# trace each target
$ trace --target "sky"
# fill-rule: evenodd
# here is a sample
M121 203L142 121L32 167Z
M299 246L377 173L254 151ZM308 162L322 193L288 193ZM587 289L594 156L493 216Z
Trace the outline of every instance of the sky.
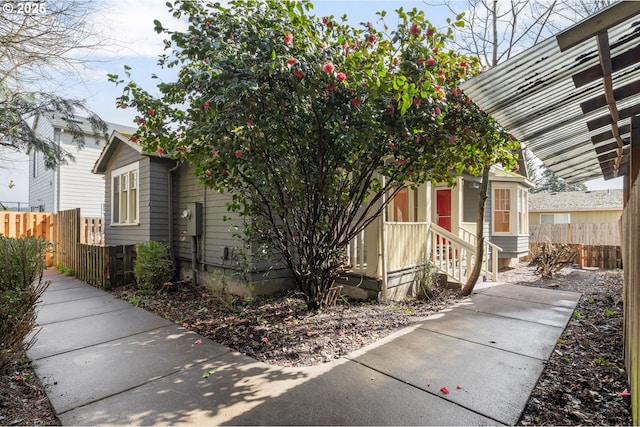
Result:
M88 107L109 122L131 126L136 112L130 109L117 109L115 100L122 93L122 89L107 81L107 74L118 74L122 76L125 64L131 66L133 79L152 93L156 81L149 78L153 72L167 79L174 77L156 66L158 57L163 51L163 37L153 30L153 20L158 19L165 26L176 30L182 24L170 16L163 1L155 0L101 0L96 3L96 10L91 16L92 23L106 41L100 48L88 53L85 67L75 79L67 79L61 84L69 96L86 100ZM446 26L446 19L453 16L447 7L424 1L347 0L343 1L315 0L312 13L319 16L333 15L337 17L347 14L351 24L356 25L363 21L375 23L378 19L376 12L383 10L390 12L400 7L405 9L422 8L431 22L439 28ZM0 202L28 202L28 157L20 152L9 156L5 154L0 160ZM590 182L586 184L591 190L623 187L621 179L610 181ZM394 23L387 16L388 24L392 27ZM11 180L14 184L13 188L8 187ZM467 2L459 2L461 8Z

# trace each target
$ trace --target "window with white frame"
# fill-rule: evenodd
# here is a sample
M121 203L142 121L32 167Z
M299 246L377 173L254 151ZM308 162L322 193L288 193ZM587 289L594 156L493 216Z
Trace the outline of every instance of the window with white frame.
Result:
M529 230L528 211L528 192L524 188L518 187L517 191L518 197L518 234L523 235L528 234Z
M493 231L496 233L509 233L511 230L511 221L512 217L511 212L511 196L512 192L511 188L493 188Z
M548 214L540 214L540 224L566 224L570 223L570 213L552 213Z
M494 183L492 186L492 230L494 234L511 235L528 235L528 195L526 189L519 185L504 183L498 184Z
M115 170L111 173L111 224L138 224L139 205L138 196L138 162Z

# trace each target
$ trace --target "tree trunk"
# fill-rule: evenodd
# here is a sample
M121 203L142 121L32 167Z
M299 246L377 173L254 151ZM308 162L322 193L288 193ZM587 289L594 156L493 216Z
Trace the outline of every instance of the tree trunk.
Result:
M462 296L467 296L471 294L480 275L484 253L484 219L485 203L487 198L487 194L489 178L489 172L492 165L486 164L483 169L481 186L480 187L480 194L478 206L476 233L476 254L474 266L464 286L461 291Z

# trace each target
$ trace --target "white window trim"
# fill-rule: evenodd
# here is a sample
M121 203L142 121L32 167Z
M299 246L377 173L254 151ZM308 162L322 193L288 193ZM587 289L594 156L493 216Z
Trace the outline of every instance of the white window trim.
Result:
M540 214L539 223L542 224L542 217L545 216L551 216L553 217L553 221L550 225L560 224L564 224L571 223L571 215L568 211L563 213L542 213ZM567 217L567 222L557 222L556 219L559 216L564 216L566 215Z
M140 215L140 206L139 202L140 194L140 183L139 162L134 162L134 163L121 167L112 171L110 176L111 182L110 190L111 210L110 225L115 226L135 226L139 225ZM121 177L134 171L135 171L137 176L136 189L136 220L131 222L113 222L114 214L114 181L116 177ZM118 206L120 206L119 202Z
M517 184L499 183L493 182L491 186L491 225L492 235L499 236L521 236L528 235L528 209L523 216L523 212L519 212L519 208L524 208L523 204L528 203L528 197L526 188ZM495 211L495 191L500 189L510 191L510 215L509 232L501 232L495 231L495 223L494 219ZM523 221L523 233L519 233L518 226L519 221ZM522 195L524 199L520 199Z

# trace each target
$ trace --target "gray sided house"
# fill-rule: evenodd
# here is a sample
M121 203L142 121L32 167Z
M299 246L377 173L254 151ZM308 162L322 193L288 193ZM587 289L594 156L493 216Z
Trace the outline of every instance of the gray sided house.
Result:
M126 245L153 240L166 242L172 247L180 279L196 278L199 282L216 286L226 285L233 293L264 293L292 285L287 271L276 262L256 261L251 248L243 248L243 243L236 235L243 226L242 220L226 211L229 196L204 187L196 178L192 167L153 153L145 153L139 145L130 141L128 136L114 132L95 165L94 172L105 176L105 244L110 245ZM462 175L453 188L429 184L401 190L391 202L385 215L381 215L351 242L348 249L350 270L347 285L357 285L358 289L345 287L344 291L356 295L385 299L399 299L411 292L416 270L427 258L453 282L464 283L464 276L470 268L467 263L474 258L479 185L478 178ZM486 207L484 229L488 241L495 245L484 254L491 252L494 265L490 270L495 273L499 266L528 253L528 229L527 190L532 185L526 177L494 167L491 172L489 198ZM247 268L241 258L244 253L252 257Z
M269 263L254 265L248 271L244 271L240 259L243 242L235 236L242 224L240 220L227 212L226 204L230 198L200 184L194 173L194 168L153 153L144 152L141 146L130 141L128 136L114 132L94 166L93 173L104 175L105 225L105 245L127 245L154 240L168 243L172 248L178 275L182 279L190 279L195 276L197 281L214 286L228 286L234 293L245 294L250 290L245 284L250 283L256 293L268 292L282 286L284 272L272 269Z
M32 126L35 132L44 139L52 142L74 156L75 160L59 166L54 170L45 168L42 154L34 151L29 156L29 203L31 210L47 212L53 212L70 209L81 208L81 216L102 217L104 208L104 182L101 176L90 173L106 142L94 135L90 125L85 118L77 117L73 119L83 132L85 136L85 146L80 149L72 140L68 122L59 116L55 115L44 115L36 118ZM118 129L124 131L134 130L132 128L111 123L107 123L111 131Z

